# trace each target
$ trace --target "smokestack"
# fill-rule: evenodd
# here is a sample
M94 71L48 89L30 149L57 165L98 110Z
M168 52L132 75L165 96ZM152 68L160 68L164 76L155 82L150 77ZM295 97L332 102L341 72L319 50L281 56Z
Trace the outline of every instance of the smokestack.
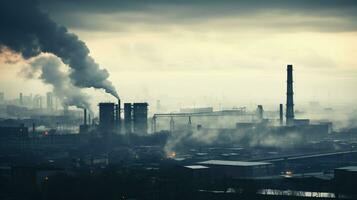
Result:
M23 94L21 92L19 95L19 101L20 105L23 105Z
M259 121L262 121L263 119L263 114L264 110L263 112L263 106L262 105L258 105L257 108L257 114Z
M91 123L91 116L92 115L88 114L88 125L92 124Z
M83 123L86 127L87 123L87 109L84 109L84 123Z
M283 104L280 104L279 107L279 116L280 124L282 127L283 123Z
M116 126L118 129L119 131L121 127L121 115L120 117L121 102L119 98L118 100L118 104L116 105L115 112L115 120Z
M124 122L125 130L126 134L127 134L131 133L133 128L132 129L133 119L133 111L132 104L130 103L124 103Z
M289 127L290 126L294 125L294 110L293 93L293 67L292 65L288 65L287 68L287 94L286 111L286 123Z

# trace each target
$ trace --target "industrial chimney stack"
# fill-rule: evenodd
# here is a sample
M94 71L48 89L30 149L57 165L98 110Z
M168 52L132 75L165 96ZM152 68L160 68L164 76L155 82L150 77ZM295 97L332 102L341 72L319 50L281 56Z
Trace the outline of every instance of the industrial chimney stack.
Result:
M257 112L258 120L261 122L263 119L263 112L264 114L263 106L262 105L258 105L257 108Z
M87 123L87 109L84 109L84 121L83 123L86 127Z
M294 112L293 91L293 67L292 65L288 65L287 68L287 94L286 113L286 125L289 126L293 126L294 124Z
M118 103L115 107L115 123L118 130L120 131L121 127L121 118L120 113L121 107L121 103L120 99L118 99Z
M280 124L282 127L283 123L283 104L280 104L279 107L279 118Z

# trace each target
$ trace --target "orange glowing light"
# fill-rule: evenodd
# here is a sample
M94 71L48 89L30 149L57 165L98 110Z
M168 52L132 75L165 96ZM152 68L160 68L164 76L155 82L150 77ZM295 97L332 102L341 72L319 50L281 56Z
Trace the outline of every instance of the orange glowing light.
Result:
M168 158L172 158L176 157L176 152L169 152L167 155Z
M288 170L289 171L285 171L284 175L286 176L284 177L292 177L293 173L292 171Z

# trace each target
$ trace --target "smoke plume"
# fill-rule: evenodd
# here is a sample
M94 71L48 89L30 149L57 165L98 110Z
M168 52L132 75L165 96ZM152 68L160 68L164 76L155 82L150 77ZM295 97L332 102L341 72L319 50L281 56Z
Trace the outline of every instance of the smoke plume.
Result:
M228 131L229 130L207 129L203 129L201 130L182 130L171 134L164 148L166 152L171 152L176 150L185 149L189 147L212 146L233 146L238 145L241 147L268 147L286 149L292 148L304 144L304 138L299 134L295 132L290 132L283 135L274 133L267 130L262 130L255 132L236 130L233 129Z
M36 3L32 0L0 0L0 47L4 46L15 52L19 53L26 59L37 56L41 53L50 53L55 55L60 58L63 63L67 64L70 68L70 72L69 76L71 81L75 86L85 88L91 88L103 89L117 98L119 97L112 83L108 80L109 74L106 69L100 69L99 66L89 54L89 50L84 42L78 39L76 35L68 32L66 28L57 24L48 17L45 13L41 12Z
M37 78L41 79L43 83L47 84L52 86L54 94L59 98L64 105L69 106L75 106L79 108L83 108L90 109L89 97L82 92L81 89L73 85L65 71L61 71L61 67L62 63L58 58L52 55L41 55L29 60L29 65L24 68L21 72L25 77L30 79Z

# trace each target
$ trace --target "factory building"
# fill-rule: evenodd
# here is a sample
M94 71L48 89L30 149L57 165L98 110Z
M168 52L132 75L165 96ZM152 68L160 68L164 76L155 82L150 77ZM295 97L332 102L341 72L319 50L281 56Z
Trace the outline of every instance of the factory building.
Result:
M125 133L128 134L133 132L133 108L131 103L124 103L124 119Z
M357 166L350 166L346 167L337 168L334 170L334 174L336 190L336 194L342 196L349 197L351 198L348 199L352 199L351 197L355 197L353 198L354 200L357 196L356 186L357 182Z
M204 184L205 183L209 182L211 177L210 174L210 168L202 165L187 165L185 166L181 166L177 172L177 176L183 181L189 183L191 183L191 186Z
M147 133L148 129L147 119L148 111L148 103L134 103L133 106L133 110L132 115L133 113L133 119L134 133L141 135L145 135Z
M238 161L216 160L210 160L206 161L200 162L197 164L205 166L210 168L211 174L213 177L228 178L238 178L253 177L257 177L268 176L273 174L273 166L271 163L265 162L250 162Z
M236 125L236 129L240 131L245 131L249 130L254 129L254 128L256 125L256 123L244 122L237 122Z
M126 134L134 132L139 135L145 135L148 131L147 117L148 113L148 103L124 103L124 126ZM99 103L99 128L103 131L112 131L116 129L120 134L122 126L121 127L120 105L120 100L116 106L114 103ZM83 121L86 122L86 117Z
M99 126L101 130L106 132L109 131L113 132L115 130L120 133L121 127L120 107L120 100L118 100L118 104L112 103L100 103L99 106Z
M28 127L25 127L24 124L20 124L19 126L0 126L0 138L27 138L29 134L28 131Z
M294 119L294 124L295 126L299 126L310 125L310 120L308 119Z
M115 104L113 103L99 103L99 126L102 131L109 131L113 130L115 126L114 122L114 110Z

